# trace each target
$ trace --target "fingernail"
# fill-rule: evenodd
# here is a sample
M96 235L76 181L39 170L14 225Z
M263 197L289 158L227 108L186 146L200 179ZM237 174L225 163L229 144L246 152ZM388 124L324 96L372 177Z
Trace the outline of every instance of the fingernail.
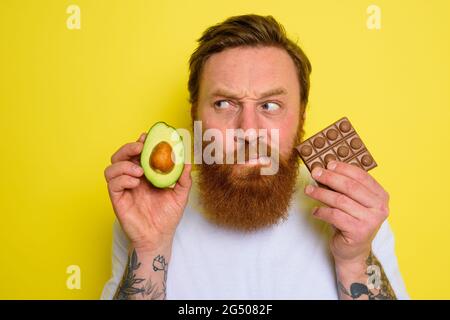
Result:
M305 189L305 193L309 194L313 192L314 188L312 185L307 185Z
M133 167L133 168L136 173L141 173L142 172L142 168L140 166L136 165Z
M337 163L334 161L332 161L328 163L327 168L330 170L334 170L336 167Z
M323 170L321 168L315 167L317 168L313 169L312 174L313 178L319 178L322 174Z

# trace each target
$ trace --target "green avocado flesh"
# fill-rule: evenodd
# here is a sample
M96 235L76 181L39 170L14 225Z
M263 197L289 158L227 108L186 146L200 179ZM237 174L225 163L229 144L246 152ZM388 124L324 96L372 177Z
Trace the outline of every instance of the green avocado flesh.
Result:
M173 187L181 175L184 167L184 148L182 138L176 129L163 122L158 122L152 126L148 132L141 155L141 165L144 171L146 178L156 187L160 188Z

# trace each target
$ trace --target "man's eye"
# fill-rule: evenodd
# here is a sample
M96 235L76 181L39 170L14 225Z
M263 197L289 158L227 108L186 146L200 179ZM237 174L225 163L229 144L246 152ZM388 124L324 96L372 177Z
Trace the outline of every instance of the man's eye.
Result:
M214 106L218 109L226 109L230 107L232 105L228 102L230 101L224 100L219 100L214 103Z
M267 111L275 111L279 109L280 107L277 103L271 102L267 102L269 103L264 103L262 106L263 109Z

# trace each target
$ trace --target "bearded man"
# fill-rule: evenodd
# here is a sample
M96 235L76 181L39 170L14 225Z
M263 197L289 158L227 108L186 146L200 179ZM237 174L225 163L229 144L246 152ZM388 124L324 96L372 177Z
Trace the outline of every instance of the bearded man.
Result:
M189 91L193 123L200 122L204 131L213 129L222 134L212 142L220 145L222 159L233 159L219 163L201 162L191 171L191 164L185 164L183 173L173 188L160 189L153 187L145 178L138 161L146 135L142 134L136 142L125 144L111 157L112 163L105 171L110 198L118 221L114 226L113 259L113 274L103 290L102 299L385 299L408 298L397 264L392 233L386 220L389 212L387 192L370 174L354 166L332 160L326 168L315 168L311 175L300 162L295 147L301 142L310 85L311 64L301 48L287 37L283 28L272 16L245 15L232 17L206 30L198 41L198 46L190 59ZM250 133L225 141L227 129ZM262 174L262 169L277 168L273 174ZM258 145L256 156L247 151ZM237 155L242 150L244 155L242 162ZM203 141L203 150L209 145ZM260 153L267 148L267 155Z

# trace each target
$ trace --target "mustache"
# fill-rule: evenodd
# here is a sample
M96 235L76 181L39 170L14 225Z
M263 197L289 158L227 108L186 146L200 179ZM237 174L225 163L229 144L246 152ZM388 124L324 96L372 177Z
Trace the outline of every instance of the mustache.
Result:
M275 158L271 160L278 160L279 152L277 148L272 148L270 144L262 141L254 141L250 142L246 140L244 141L237 141L233 142L233 146L232 150L226 150L226 148L221 148L223 149L222 153L223 161L222 163L231 164L235 164L243 162L247 162L252 159L260 157ZM215 143L215 141L203 141L202 146L202 152L211 144ZM210 152L212 157L217 157L216 153L218 149L214 149Z
M235 149L231 152L234 156L234 158L236 158L240 155L244 156L245 161L249 160L251 156L265 156L269 157L273 154L271 146L265 143L266 142L250 143L246 141L244 143L240 143L238 147L239 148L233 148Z

